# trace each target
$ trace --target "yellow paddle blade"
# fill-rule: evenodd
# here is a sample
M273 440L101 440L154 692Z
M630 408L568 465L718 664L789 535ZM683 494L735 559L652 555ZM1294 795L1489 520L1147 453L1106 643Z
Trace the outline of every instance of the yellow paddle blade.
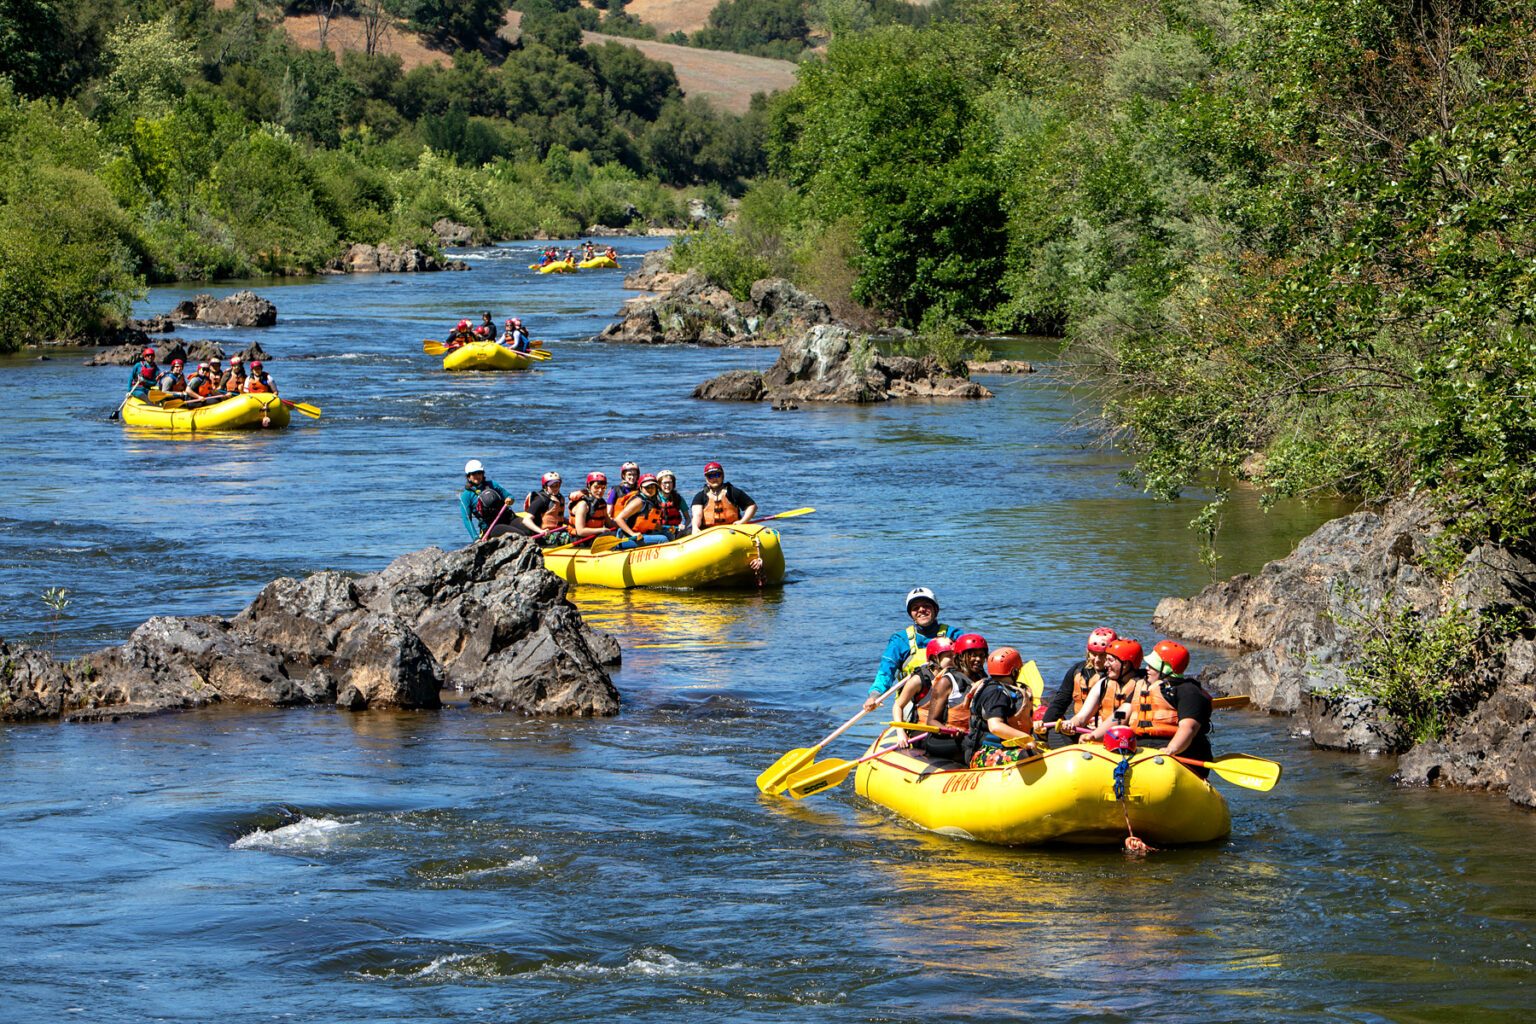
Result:
M931 733L939 733L952 731L946 727L924 723L893 721L885 724L887 728L898 728L908 731Z
M1281 778L1282 766L1276 762L1241 754L1229 754L1206 763L1207 767L1214 773L1233 784L1264 792L1271 791Z
M1024 665L1022 672L1021 681L1025 683L1032 692L1036 702L1042 701L1046 685L1035 661L1031 660Z
M776 795L784 790L791 775L809 764L813 761L818 748L798 748L787 752L772 765L758 776L756 782L758 789L765 794Z
M855 767L855 763L834 758L816 763L790 776L783 789L783 794L797 800L835 787L843 782Z
M600 536L594 539L588 550L592 553L599 553L612 550L621 542L617 536L609 535L607 536Z
M1237 696L1216 697L1212 699L1212 703L1213 709L1222 708L1237 708L1249 706L1251 703L1251 697L1247 695L1235 695Z
M322 414L322 410L318 407L305 403L291 402L290 407L311 418L320 418Z

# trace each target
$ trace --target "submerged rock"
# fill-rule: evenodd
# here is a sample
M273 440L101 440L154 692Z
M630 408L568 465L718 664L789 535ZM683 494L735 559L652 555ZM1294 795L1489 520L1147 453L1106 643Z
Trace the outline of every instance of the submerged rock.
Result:
M72 720L111 718L239 702L279 706L330 703L355 710L374 707L436 708L442 688L464 689L475 706L538 715L615 715L620 698L603 666L619 663L618 642L587 627L566 596L566 583L543 568L537 548L522 538L504 537L450 553L433 547L401 557L379 572L355 579L333 571L272 581L232 620L212 616L151 618L124 643L62 664L44 653L0 642L0 719L20 720L65 717Z
M1442 740L1416 744L1365 697L1347 692L1345 670L1357 653L1349 622L1385 607L1431 618L1455 609L1512 611L1529 621L1536 602L1536 560L1490 544L1470 553L1448 584L1424 564L1442 524L1423 502L1399 499L1380 511L1364 511L1328 522L1300 543L1290 556L1268 563L1258 575L1242 574L1209 586L1191 599L1167 598L1158 604L1153 624L1170 635L1245 652L1210 682L1223 692L1250 695L1258 708L1298 716L1315 746L1375 753L1399 753L1398 778L1406 784L1444 784L1505 789L1512 801L1536 807L1536 645L1520 638L1482 664L1472 690L1484 696L1449 725Z

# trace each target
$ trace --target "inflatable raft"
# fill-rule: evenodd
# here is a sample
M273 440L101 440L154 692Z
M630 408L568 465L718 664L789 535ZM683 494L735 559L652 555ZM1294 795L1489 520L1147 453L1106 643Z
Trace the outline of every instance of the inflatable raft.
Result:
M993 768L967 769L929 757L914 748L897 748L895 730L888 730L869 750L887 749L882 755L859 766L855 778L856 793L927 830L950 836L1006 845L1025 845L1052 842L1083 844L1120 844L1127 836L1127 817L1133 835L1156 846L1209 842L1230 833L1230 814L1225 800L1217 790L1184 765L1151 749L1131 756L1124 801L1116 798L1115 772L1122 759L1096 745L1076 745L1050 751L1033 760Z
M700 533L662 544L596 553L568 546L546 549L543 553L545 567L570 582L621 589L637 587L703 588L751 587L783 581L785 563L778 531L766 525L748 524L712 527ZM758 574L747 563L759 554L764 564Z
M537 267L538 272L542 274L555 273L577 273L577 266L570 261L562 260L543 265Z
M290 422L290 410L274 394L240 394L219 402L190 409L184 408L166 409L133 397L128 398L121 410L121 419L125 424L171 431L200 431L260 428L264 417L268 418L272 427L284 427Z
M606 256L598 256L586 260L580 261L577 265L581 269L600 268L620 268L618 262L610 257Z
M451 371L497 371L522 370L530 368L536 360L526 353L518 353L498 342L486 342L482 341L465 344L447 353L443 359L443 369Z

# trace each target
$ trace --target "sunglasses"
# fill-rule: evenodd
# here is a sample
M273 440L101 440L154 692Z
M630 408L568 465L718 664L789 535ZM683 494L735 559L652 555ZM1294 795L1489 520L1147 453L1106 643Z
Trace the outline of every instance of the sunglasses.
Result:
M722 478L723 474L717 472L705 473L705 479L718 479Z

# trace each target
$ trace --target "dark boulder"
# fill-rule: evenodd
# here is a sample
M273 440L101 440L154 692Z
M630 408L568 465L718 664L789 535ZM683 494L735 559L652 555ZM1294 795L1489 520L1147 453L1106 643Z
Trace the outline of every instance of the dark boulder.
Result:
M756 402L764 397L766 390L761 371L733 370L711 379L697 386L690 395L694 398L717 401L735 401Z
M176 328L175 323L168 315L156 314L146 318L128 318L127 327L143 331L148 334L164 334L174 332Z
M229 326L271 326L277 322L277 312L274 304L248 290L242 290L220 300L209 294L200 294L189 300L183 300L170 312L170 319L178 321L190 321Z
M474 229L445 217L436 221L432 226L432 232L438 243L443 246L455 246L462 247L471 245L476 242L476 233Z

